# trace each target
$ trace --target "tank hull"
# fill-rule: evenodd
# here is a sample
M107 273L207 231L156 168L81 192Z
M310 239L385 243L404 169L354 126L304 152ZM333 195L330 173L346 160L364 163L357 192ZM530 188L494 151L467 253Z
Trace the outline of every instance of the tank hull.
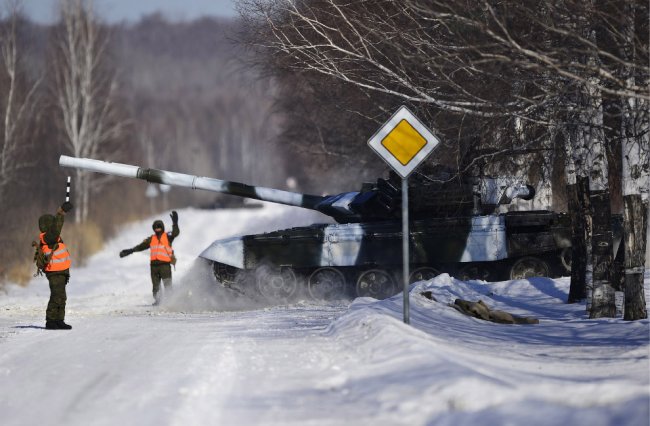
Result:
M201 253L201 257L213 263L217 280L228 286L235 286L242 292L257 291L268 297L265 287L275 282L276 287L273 296L288 299L306 294L313 296L319 292L314 290L322 279L344 296L371 296L380 298L392 296L400 287L402 264L402 242L401 221L384 221L380 222L343 224L319 224L215 241ZM531 211L493 215L417 220L410 223L410 260L411 280L427 279L436 274L446 272L463 279L502 280L536 275L557 276L566 275L569 271L565 256L571 244L571 231L567 215L546 211ZM523 265L517 265L523 258L529 261ZM364 280L379 281L368 284Z

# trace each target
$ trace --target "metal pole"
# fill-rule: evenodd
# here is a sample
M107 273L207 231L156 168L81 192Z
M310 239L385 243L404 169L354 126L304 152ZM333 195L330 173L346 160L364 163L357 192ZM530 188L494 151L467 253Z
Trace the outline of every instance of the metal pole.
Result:
M408 178L406 177L402 179L402 231L403 237L402 241L403 257L403 306L404 324L410 324L409 294L409 237L408 214Z

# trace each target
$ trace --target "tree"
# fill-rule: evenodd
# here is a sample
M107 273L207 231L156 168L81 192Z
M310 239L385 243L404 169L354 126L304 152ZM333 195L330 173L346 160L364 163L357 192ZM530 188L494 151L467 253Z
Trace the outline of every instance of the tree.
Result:
M117 85L115 74L108 68L108 37L93 14L92 3L81 0L61 0L61 25L56 28L53 63L55 83L55 101L60 113L60 122L65 138L65 145L73 156L96 158L99 153L107 149L108 144L119 136L125 123L118 118L115 104ZM98 178L91 173L76 170L73 190L76 194L76 203L75 218L77 222L84 222L88 215L91 191L98 188Z
M587 214L587 246L592 254L588 257L587 282L587 309L591 318L616 317L615 292L611 279L613 259L613 249L608 167L605 143L603 108L603 98L599 75L592 75L582 84L578 86L580 91L578 95L579 126L578 135L579 144L584 148L585 157L584 162L588 169L589 202L590 206ZM583 33L583 38L590 41L592 46L598 46L595 24L599 21L588 14L578 21L577 30ZM591 69L602 69L602 63L593 48L585 51L579 60ZM587 2L589 6L593 7L593 2Z
M27 83L17 44L17 27L19 16L19 1L11 1L6 4L8 18L2 27L2 35L0 39L0 46L2 57L0 76L4 82L1 92L2 102L1 108L2 118L2 130L0 144L0 201L4 198L7 187L16 177L20 170L30 165L19 154L27 148L29 139L26 133L29 129L30 120L34 120L36 111L35 106L38 100L37 92L41 79L31 83Z
M621 152L622 156L624 208L625 275L624 288L625 292L624 317L627 321L647 318L643 280L645 261L644 257L647 242L648 198L650 187L650 119L649 104L648 100L629 97L620 97L621 119L620 132L622 136ZM620 54L629 63L634 63L636 58L640 53L636 42L637 37L647 38L647 10L637 8L631 0L626 0L623 8L626 18L622 27L623 44L618 46ZM638 81L643 82L647 88L650 83L650 74L625 64L620 67L620 78L626 81L629 86L634 87Z

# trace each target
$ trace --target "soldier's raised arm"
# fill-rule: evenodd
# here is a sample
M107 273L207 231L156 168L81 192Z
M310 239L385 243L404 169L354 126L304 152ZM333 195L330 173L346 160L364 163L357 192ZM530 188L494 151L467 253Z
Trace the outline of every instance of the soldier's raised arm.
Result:
M169 237L170 238L170 242L179 235L180 231L178 224L178 214L175 210L171 212L170 216L172 220L172 229L171 233Z
M45 232L44 239L47 244L51 246L57 243L59 237L64 223L64 217L67 212L71 210L73 206L70 202L65 202L58 208L56 214L53 218L53 222L49 225L47 230Z

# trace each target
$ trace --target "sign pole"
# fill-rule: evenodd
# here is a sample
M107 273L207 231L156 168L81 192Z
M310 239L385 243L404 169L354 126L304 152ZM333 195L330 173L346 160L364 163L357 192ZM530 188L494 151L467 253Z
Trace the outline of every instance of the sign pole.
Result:
M406 325L410 323L410 308L409 304L410 300L409 289L409 227L408 220L409 222L408 213L408 177L402 178L402 232L403 236L402 240L403 262L403 321Z
M383 160L387 162L402 179L402 217L403 291L403 312L405 325L410 323L409 292L409 263L410 259L409 250L410 241L408 204L408 177L418 166L438 145L439 141L431 131L410 112L406 106L401 106L381 128L369 139L368 144Z

